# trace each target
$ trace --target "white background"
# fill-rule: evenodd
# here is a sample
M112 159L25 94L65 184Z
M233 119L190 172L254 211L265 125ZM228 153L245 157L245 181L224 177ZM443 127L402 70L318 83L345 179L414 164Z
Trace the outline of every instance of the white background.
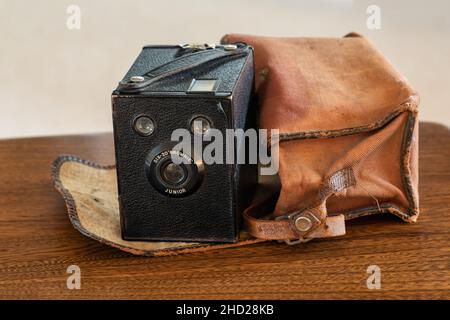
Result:
M174 44L190 42L215 43L226 33L246 33L279 36L342 36L351 31L356 31L369 37L406 77L421 94L421 119L450 125L450 1L354 1L340 0L284 1L267 0L241 1L233 0L211 1L202 0L176 1L75 0L71 1L43 0L0 0L0 138L85 133L111 131L110 94L145 44ZM71 3L81 7L81 30L69 31L66 26L67 8ZM367 8L371 3L381 7L381 30L367 30Z

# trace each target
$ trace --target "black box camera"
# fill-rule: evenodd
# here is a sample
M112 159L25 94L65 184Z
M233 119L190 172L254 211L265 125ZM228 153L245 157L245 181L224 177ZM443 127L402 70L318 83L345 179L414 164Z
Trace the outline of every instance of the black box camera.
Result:
M244 44L214 46L198 45L146 46L112 95L112 103L122 235L125 240L142 240L213 242L236 242L238 237L239 216L248 203L257 180L257 168L255 164L208 164L188 153L173 150L172 132L177 129L187 129L192 136L206 135L211 128L219 130L225 138L227 129L246 129L255 126L255 113L253 101L253 89L254 73L252 48ZM173 161L178 157L182 162Z

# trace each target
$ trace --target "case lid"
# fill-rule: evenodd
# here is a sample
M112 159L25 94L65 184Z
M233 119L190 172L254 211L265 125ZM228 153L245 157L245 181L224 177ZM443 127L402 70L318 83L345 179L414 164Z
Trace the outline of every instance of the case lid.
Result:
M285 134L301 136L310 133L319 135L327 134L331 131L357 128L368 130L376 128L406 109L415 109L418 104L418 95L409 85L404 77L398 73L376 48L366 39L352 32L344 38L282 38L240 35L226 35L221 41L225 43L245 42L253 46L256 69L256 86L262 102L260 120L260 127L270 129L280 129L281 136Z

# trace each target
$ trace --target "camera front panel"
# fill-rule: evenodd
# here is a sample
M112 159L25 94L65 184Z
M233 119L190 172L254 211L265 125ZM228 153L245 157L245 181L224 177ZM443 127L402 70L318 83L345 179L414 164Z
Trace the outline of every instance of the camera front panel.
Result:
M192 241L235 242L237 235L236 217L234 199L234 166L230 164L207 164L195 160L193 154L175 154L184 161L179 164L172 161L171 147L178 142L171 142L172 132L177 129L187 129L194 140L192 121L197 118L207 119L212 128L220 130L225 138L225 130L230 127L229 110L229 100L225 99L192 97L184 95L180 97L132 96L113 96L113 115L122 233L123 238L127 240ZM226 150L224 141L223 150Z

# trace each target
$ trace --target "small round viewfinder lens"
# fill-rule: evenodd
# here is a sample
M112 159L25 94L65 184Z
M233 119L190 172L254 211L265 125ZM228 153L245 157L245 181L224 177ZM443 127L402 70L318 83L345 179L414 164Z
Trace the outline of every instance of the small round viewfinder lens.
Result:
M199 117L194 118L191 122L191 130L194 134L199 135L203 135L207 133L210 129L211 128L211 124L209 120L207 118L199 116Z
M134 128L136 132L140 134L140 135L147 136L151 135L154 131L155 129L155 125L152 119L146 116L142 116L138 118L137 118L134 124Z

